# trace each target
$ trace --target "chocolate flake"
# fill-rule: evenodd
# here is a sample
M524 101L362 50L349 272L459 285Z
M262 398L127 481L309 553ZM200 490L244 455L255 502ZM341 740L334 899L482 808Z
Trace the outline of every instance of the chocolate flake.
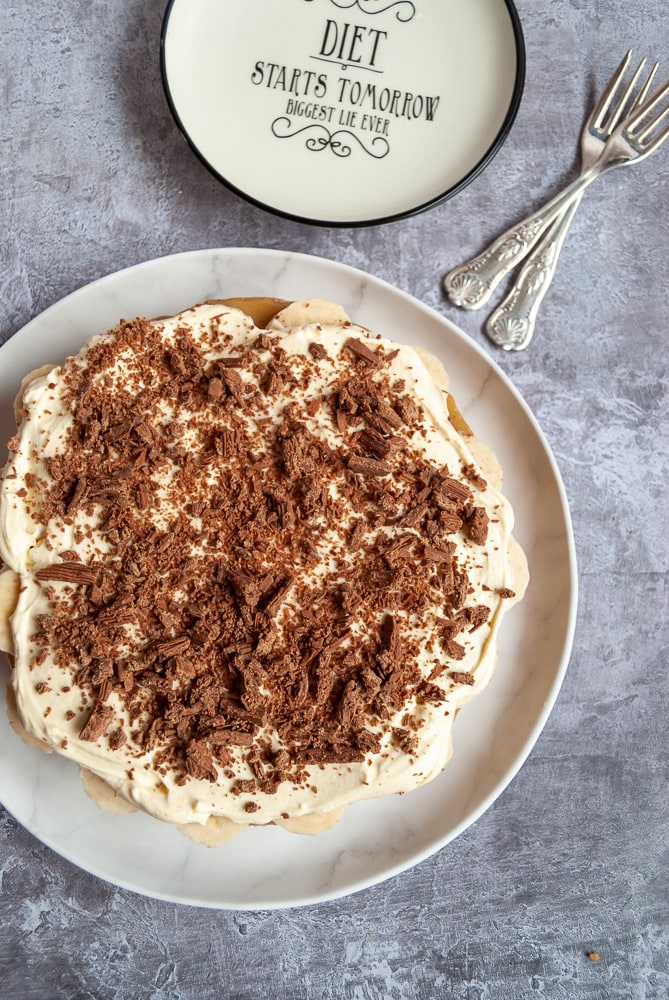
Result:
M233 791L236 793L242 793L251 794L255 793L257 786L256 781L252 779L238 779L235 783Z
M396 619L393 615L387 614L384 619L382 626L381 637L382 643L385 649L389 651L394 660L398 660L401 655L401 641L399 625Z
M395 404L395 409L400 418L400 422L409 425L413 424L418 420L420 413L418 405L409 396L403 395L398 398Z
M487 541L489 519L485 510L480 507L474 507L471 516L468 521L469 535L474 544L482 545Z
M454 534L460 531L463 526L463 519L456 514L442 509L439 514L438 523L443 532L447 534Z
M221 381L229 393L239 405L243 405L244 401L245 387L244 381L239 373L235 369L223 368L220 373Z
M294 754L295 759L300 763L307 764L329 764L363 762L364 758L364 754L356 747L329 748L318 748L301 750L297 750Z
M469 607L465 609L465 616L470 625L469 631L474 632L486 622L490 615L490 609L484 605L479 605L477 606Z
M366 532L365 524L361 521L357 521L354 525L349 538L348 546L350 551L354 552L358 550L361 545Z
M312 357L317 360L329 360L329 354L323 345L314 341L309 344L309 351Z
M114 716L114 711L111 706L98 702L80 732L79 738L84 741L94 742L103 734L108 727Z
M449 675L455 683L471 686L475 685L475 678L471 672L461 672L451 671Z
M376 368L381 366L381 359L369 348L356 338L349 338L346 342L345 346L357 357L372 367Z
M452 509L454 504L461 504L472 499L472 493L468 486L460 481L447 477L434 487L432 491L432 498L439 507L446 510Z
M388 475L392 472L392 468L387 462L371 458L353 457L349 458L347 463L348 467L352 472L361 474L365 476L384 476Z
M211 745L220 746L245 746L250 747L254 745L255 739L253 733L234 729L228 729L224 730L217 730L208 734L208 741Z
M398 728L394 728L392 732L393 739L397 743L404 753L409 755L416 752L418 748L418 741L415 735L406 729Z
M336 413L336 420L337 426L339 431L343 434L347 433L348 429L348 425L346 416L346 412L342 409L337 408Z
M209 382L207 389L208 396L213 401L217 401L224 395L224 389L223 382L218 378L212 378Z
M377 401L376 412L377 416L379 417L392 428L396 430L402 426L403 420L393 407L384 401L380 400Z
M358 440L359 445L365 452L369 452L374 457L378 459L383 459L392 451L392 446L389 439L384 437L378 431L371 429L366 429L362 431Z
M408 510L401 519L401 525L408 527L417 527L428 512L428 507L424 504L417 504Z
M288 594L292 588L295 581L293 576L286 576L280 583L273 592L272 595L265 605L265 612L273 618L280 608Z
M156 643L154 648L156 654L159 658L166 659L176 656L186 651L191 646L191 639L185 635L174 637L174 638Z
M112 750L117 750L127 743L127 735L124 729L120 728L111 733L109 740L109 745Z
M89 585L95 583L97 574L93 568L86 566L79 562L64 562L60 564L55 564L38 570L35 575L38 580L43 581L51 581L66 582L76 584L85 584Z
M482 490L486 490L488 485L485 479L474 465L471 463L463 466L463 475L478 486Z
M214 783L218 780L218 773L214 764L212 756L204 741L200 740L193 740L188 746L186 753L186 769L188 774L192 777L200 780L204 780Z
M452 553L448 550L435 547L424 543L423 550L425 558L432 562L441 563L451 563Z

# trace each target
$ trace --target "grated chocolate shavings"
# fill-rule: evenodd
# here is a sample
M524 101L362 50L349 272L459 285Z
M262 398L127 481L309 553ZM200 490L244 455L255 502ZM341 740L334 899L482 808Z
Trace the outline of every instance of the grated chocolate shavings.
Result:
M476 485L482 490L486 490L488 483L473 464L464 464L462 470L465 477Z
M394 728L392 731L393 740L397 743L404 753L410 755L416 752L418 745L418 741L415 735L406 729L398 728Z

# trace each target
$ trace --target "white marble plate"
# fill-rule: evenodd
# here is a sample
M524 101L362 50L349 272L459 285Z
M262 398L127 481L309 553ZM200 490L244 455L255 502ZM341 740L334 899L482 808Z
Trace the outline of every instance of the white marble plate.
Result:
M506 377L478 346L447 320L404 293L356 269L319 258L273 250L225 249L191 252L151 261L109 276L79 290L43 312L0 349L0 438L5 441L13 432L12 401L21 378L32 367L76 351L88 337L132 316L171 314L207 298L264 294L289 299L314 295L340 301L357 321L400 342L421 344L439 356L451 374L455 399L475 431L495 449L505 470L505 489L516 510L516 535L528 554L532 580L525 600L511 611L502 628L499 667L489 688L462 711L454 726L454 755L443 775L409 795L353 805L335 827L315 838L295 836L277 828L250 829L216 850L194 845L169 826L140 813L119 817L101 812L83 793L77 768L63 758L26 747L10 729L0 705L0 799L17 820L54 851L101 878L143 894L180 902L219 908L278 908L335 898L369 886L410 867L449 843L489 807L520 768L544 725L559 690L570 652L576 608L576 567L568 507L559 473L545 439L530 412Z
M490 161L506 137L516 115L523 87L525 58L522 31L513 0L282 0L254 0L253 4L231 0L170 0L163 24L161 52L163 82L170 110L191 148L216 177L252 202L282 215L324 225L356 226L389 221L423 210L460 190Z

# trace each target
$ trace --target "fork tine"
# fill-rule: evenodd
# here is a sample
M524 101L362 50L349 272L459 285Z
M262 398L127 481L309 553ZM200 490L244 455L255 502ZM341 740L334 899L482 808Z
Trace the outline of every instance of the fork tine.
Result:
M637 130L642 123L669 93L669 82L667 82L655 92L638 108L634 112L627 122L624 129L625 133L638 140ZM656 127L666 114L668 110L665 108L652 122L648 122L644 127L641 134L645 136Z
M669 136L669 124L667 124L661 132L651 138L646 144L642 155L646 155L655 151Z
M635 87L646 62L645 57L641 61L628 85L619 99L611 117L607 124L607 131L612 132L626 111L630 97Z
M625 74L631 58L631 50L628 50L611 78L600 99L593 111L590 118L590 127L600 129L603 120L608 111L615 93L621 81Z
M653 142L653 149L655 149L669 137L669 125L667 125L655 138Z
M658 115L656 119L639 134L635 136L636 141L641 144L645 143L652 133L656 131L658 127L669 115L669 107L667 107Z
M631 110L633 110L640 107L645 100L656 73L659 66L659 62L656 62L652 68L645 82L639 92L636 98L633 106Z

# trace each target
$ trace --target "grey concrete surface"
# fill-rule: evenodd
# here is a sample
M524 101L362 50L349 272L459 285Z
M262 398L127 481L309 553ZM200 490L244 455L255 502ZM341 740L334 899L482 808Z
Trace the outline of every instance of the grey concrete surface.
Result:
M1 107L0 122L0 337L3 341L51 303L97 277L155 256L209 246L265 246L313 253L356 265L406 290L447 315L495 357L527 400L553 447L570 498L580 569L580 604L573 656L556 706L527 764L491 809L453 844L391 881L336 902L281 912L215 912L150 900L98 881L49 851L2 811L0 822L0 995L10 998L154 998L255 997L448 1000L661 1000L669 995L668 750L667 612L668 517L667 292L669 285L669 145L638 168L609 175L590 190L573 226L531 350L511 357L495 351L482 334L482 314L458 312L441 296L440 277L575 175L577 132L594 95L626 48L663 61L659 75L669 76L666 0L518 0L527 46L527 81L516 124L494 163L459 196L418 217L376 229L334 230L285 221L251 206L218 184L190 152L173 123L161 90L158 56L163 3L158 0L3 0L0 10Z

